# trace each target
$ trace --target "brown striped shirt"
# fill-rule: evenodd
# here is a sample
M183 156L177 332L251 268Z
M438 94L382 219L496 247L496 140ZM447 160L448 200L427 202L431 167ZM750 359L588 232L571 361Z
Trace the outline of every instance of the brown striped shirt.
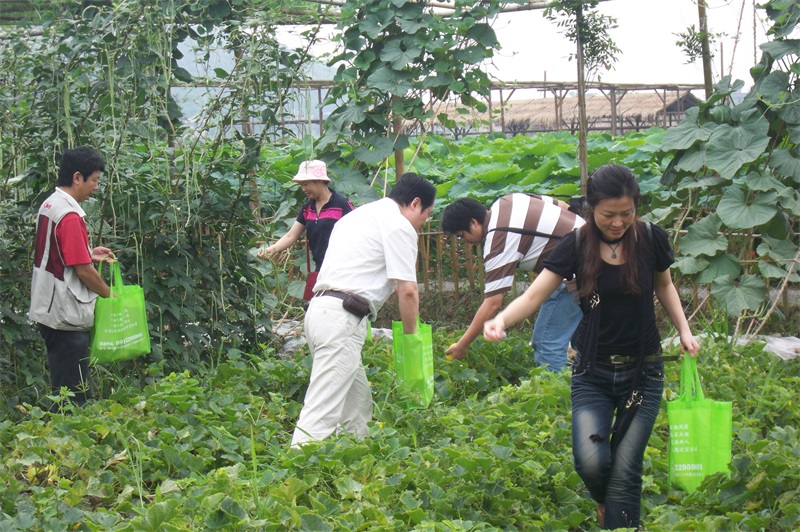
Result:
M517 269L532 270L538 273L542 270L541 262L552 250L560 239L543 236L526 235L514 232L494 229L504 227L527 230L560 237L585 223L579 216L559 206L557 200L547 196L513 193L502 197L491 206L484 247L485 296L489 297L510 291Z

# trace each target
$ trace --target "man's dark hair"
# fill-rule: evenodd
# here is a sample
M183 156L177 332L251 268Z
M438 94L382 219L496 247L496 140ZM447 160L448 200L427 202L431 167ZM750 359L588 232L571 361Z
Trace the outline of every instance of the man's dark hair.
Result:
M443 232L450 234L456 233L460 231L468 231L470 228L470 224L473 219L483 224L487 213L487 209L483 204L476 200L471 198L461 198L456 200L444 209L441 226Z
M85 182L95 171L105 171L105 165L104 159L101 153L92 147L85 146L81 147L68 149L63 152L59 168L57 185L68 187L72 185L73 181L73 176L75 172L80 172Z
M436 196L436 188L428 181L414 173L405 173L391 190L389 197L401 206L407 206L416 198L420 198L423 210L429 208L434 204Z

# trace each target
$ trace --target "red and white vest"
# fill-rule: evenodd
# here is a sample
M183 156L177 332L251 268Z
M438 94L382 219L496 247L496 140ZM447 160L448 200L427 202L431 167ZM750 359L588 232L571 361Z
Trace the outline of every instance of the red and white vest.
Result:
M31 303L29 314L31 320L59 330L88 330L93 326L95 301L98 295L83 284L73 268L64 265L55 235L56 228L61 220L68 214L74 212L83 217L85 213L74 199L66 193L57 188L53 194L41 205L38 214L36 241L37 241L31 288ZM60 264L54 268L49 259L51 251L58 253ZM51 250L51 243L56 247Z

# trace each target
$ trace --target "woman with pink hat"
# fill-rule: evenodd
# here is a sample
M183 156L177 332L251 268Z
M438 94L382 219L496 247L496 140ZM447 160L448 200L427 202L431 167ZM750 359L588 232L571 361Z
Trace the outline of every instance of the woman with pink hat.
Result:
M326 164L319 160L311 160L302 163L293 181L299 183L308 200L303 204L294 224L287 233L273 244L258 250L258 258L266 259L292 246L306 231L309 249L314 262L314 272L318 271L322 264L334 224L343 216L354 209L350 201L329 187L330 179L327 174ZM309 267L309 274L313 273Z

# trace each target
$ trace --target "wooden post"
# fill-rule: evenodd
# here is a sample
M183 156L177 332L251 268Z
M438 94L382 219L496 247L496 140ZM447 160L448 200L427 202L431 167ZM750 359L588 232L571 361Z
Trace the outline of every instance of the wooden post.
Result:
M474 259L473 248L473 244L465 243L466 253L466 264L468 280L470 288L474 288L475 284Z
M454 235L450 235L450 245L452 268L453 274L454 292L459 293L458 256L456 249L457 243L456 239Z
M437 235L437 256L436 254L437 262L437 288L440 293L443 291L443 268L442 259L443 255L442 250L444 234L440 232Z
M705 0L698 0L699 29L701 40L702 57L705 94L706 100L710 99L713 93L711 66L711 57L708 36L708 24L706 12L706 4Z
M585 195L588 181L588 156L586 126L587 128L585 91L586 89L584 67L584 59L580 31L578 31L576 36L577 48L578 99L579 113L579 156L580 188L581 192ZM577 27L581 28L583 24L583 15L582 6L578 5L576 13L577 21Z

